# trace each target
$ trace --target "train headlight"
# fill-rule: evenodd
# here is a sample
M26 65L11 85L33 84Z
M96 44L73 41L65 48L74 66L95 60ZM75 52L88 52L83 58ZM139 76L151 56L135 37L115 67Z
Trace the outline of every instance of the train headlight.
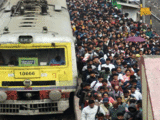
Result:
M32 96L32 93L26 93L26 97L29 98L33 97Z
M32 81L27 79L23 82L24 86L29 87L32 85Z
M52 100L57 100L61 99L61 92L59 91L51 91L49 94L49 98Z
M1 91L0 92L0 102L2 102L6 100L7 98L7 94L5 92Z

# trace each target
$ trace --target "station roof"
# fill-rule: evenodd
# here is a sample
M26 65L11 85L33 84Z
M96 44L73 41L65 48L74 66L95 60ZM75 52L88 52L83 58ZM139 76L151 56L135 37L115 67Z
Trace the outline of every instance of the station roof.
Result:
M147 55L145 56L144 57L144 63L146 74L148 84L148 88L151 101L152 109L154 115L153 115L155 120L160 120L160 101L159 103L160 97L159 93L160 89L160 56L154 55Z

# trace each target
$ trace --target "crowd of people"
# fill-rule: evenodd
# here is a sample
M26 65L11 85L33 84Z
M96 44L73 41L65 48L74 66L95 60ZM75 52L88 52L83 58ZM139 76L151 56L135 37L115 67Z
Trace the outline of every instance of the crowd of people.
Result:
M111 1L103 0L67 0L70 17L74 35L77 39L76 50L77 62L79 74L82 76L82 80L81 89L77 93L77 97L79 97L79 107L82 111L81 120L142 120L142 96L141 83L140 72L137 60L137 58L143 55L159 55L160 47L159 41L159 37L155 31L154 31L141 21L136 22L132 18L128 18L128 13L122 15L122 11L116 7L112 5ZM146 42L129 42L125 40L132 36L145 38Z

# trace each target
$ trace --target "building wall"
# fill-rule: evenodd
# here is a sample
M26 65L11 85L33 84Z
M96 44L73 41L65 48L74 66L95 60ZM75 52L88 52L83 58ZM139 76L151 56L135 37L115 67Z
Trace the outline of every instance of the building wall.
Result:
M158 33L159 36L160 34L160 21L155 18L152 16L152 20L153 26L152 24L152 29ZM146 16L145 19L145 24L146 22L149 26L150 24L150 16Z
M160 0L145 0L145 6L147 7L151 7L152 14L153 12L160 20ZM152 26L153 30L155 30L160 36L160 26L159 28L160 24L160 21L153 17L152 16L153 28ZM145 21L149 26L149 18L151 17L147 16L146 17Z
M122 9L123 14L128 13L129 13L128 19L129 18L131 18L135 21L137 21L138 17L138 9L133 8L129 7L127 7L123 6Z

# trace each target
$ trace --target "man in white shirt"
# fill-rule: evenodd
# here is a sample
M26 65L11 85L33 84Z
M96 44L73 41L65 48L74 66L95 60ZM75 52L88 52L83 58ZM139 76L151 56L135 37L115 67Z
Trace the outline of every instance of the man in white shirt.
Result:
M110 63L110 59L108 57L106 60L106 64L102 64L101 68L102 67L108 68L106 67L110 68L110 71L114 68L116 67L114 65Z
M103 113L105 116L105 114L104 110L100 107L99 106L99 111L98 111L98 106L96 105L95 104L94 100L89 100L89 105L82 110L81 119L82 120L95 120L95 117L97 113L97 111L100 113Z
M102 76L98 76L98 81L93 81L90 86L92 88L96 91L97 91L99 87L103 85L102 83L103 77Z
M88 66L90 65L92 68L93 71L96 67L97 66L93 65L93 61L89 60L87 62L87 65L83 66L82 71L86 71Z
M133 96L138 100L142 100L142 94L138 91L136 90L136 86L132 86L131 89L131 95Z

